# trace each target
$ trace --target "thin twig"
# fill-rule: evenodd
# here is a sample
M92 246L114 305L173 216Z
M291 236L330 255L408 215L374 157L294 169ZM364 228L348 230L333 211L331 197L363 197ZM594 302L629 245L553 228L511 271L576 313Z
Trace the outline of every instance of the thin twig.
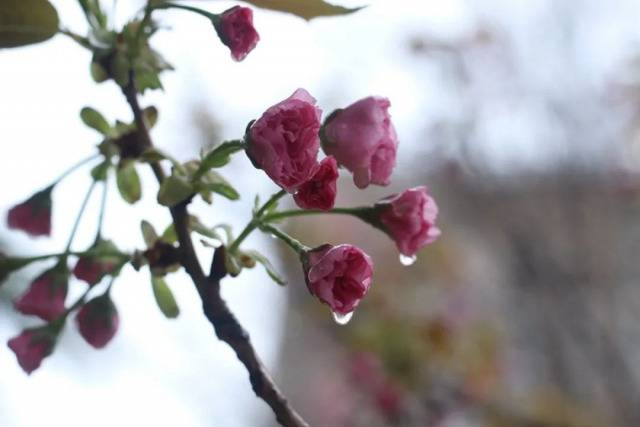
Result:
M212 325L218 338L228 344L235 352L238 358L246 367L252 387L256 395L265 401L271 407L280 425L288 427L298 427L309 426L304 420L291 406L271 377L253 347L248 334L240 324L220 294L220 281L226 274L224 263L224 246L215 251L211 275L205 274L198 260L189 231L187 201L170 209L181 250L181 263L191 278L201 298L204 314ZM136 125L145 145L152 147L153 143L146 127L138 100L133 76L131 76L129 85L122 89L133 113ZM151 164L152 170L160 183L166 175L161 165L156 162Z

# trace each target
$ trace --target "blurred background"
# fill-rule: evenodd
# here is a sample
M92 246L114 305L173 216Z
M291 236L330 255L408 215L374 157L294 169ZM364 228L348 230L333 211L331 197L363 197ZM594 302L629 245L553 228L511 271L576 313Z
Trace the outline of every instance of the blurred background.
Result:
M376 268L373 288L347 326L336 325L328 310L307 293L298 261L273 240L254 235L246 243L267 253L290 281L286 289L273 285L260 267L223 282L223 294L249 332L258 351L295 407L315 426L481 426L572 427L640 425L640 264L634 259L640 248L640 44L639 1L469 0L370 0L368 8L351 16L306 21L290 16L256 9L254 19L262 41L243 63L233 63L206 19L179 11L158 12L163 27L154 44L177 69L163 75L164 90L146 94L142 104L158 106L161 118L153 133L156 143L182 161L195 157L201 148L242 135L248 121L301 86L315 96L326 114L370 94L387 96L401 143L395 177L390 187L357 191L348 175L339 180L339 205L362 205L411 186L428 184L440 207L441 239L421 252L415 265L403 267L389 238L349 217L303 218L288 221L287 230L307 244L353 242L372 255ZM266 405L252 395L246 372L227 345L218 341L202 315L196 293L184 273L167 277L183 312L176 321L165 320L154 304L148 273L127 269L112 290L121 315L121 330L106 350L93 351L69 324L55 352L31 378L23 374L8 348L0 349L0 426L95 425L273 426L275 422ZM88 74L90 54L62 35L43 44L0 52L1 215L93 151L100 136L82 125L77 114L87 104L113 119L132 119L118 88L110 82L96 86ZM0 224L0 244L6 253L24 255L55 252L63 248L89 179L85 169L55 188L52 239L31 239ZM124 249L143 248L138 221L145 218L162 230L170 221L167 211L155 205L156 184L148 170L143 176L145 198L132 208L120 201L114 187L110 193L104 233ZM277 189L241 155L236 157L225 174L244 194L240 204L217 199L213 206L197 206L196 211L207 224L227 222L239 230L249 219L254 193L266 198ZM0 342L38 321L14 313L10 303L46 265L37 264L16 274L0 288ZM74 1L52 0L65 26L84 34L83 15ZM74 248L84 250L94 238L99 195L94 195ZM142 1L103 2L120 26L143 6ZM237 3L227 1L193 2L217 13ZM73 284L72 297L83 292L83 285ZM211 249L202 248L202 259L208 262ZM357 7L363 3L344 0L340 4Z

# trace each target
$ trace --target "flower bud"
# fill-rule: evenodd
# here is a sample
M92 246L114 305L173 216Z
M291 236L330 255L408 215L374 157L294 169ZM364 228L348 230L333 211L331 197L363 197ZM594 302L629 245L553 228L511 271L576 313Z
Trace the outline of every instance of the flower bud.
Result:
M353 173L355 185L359 188L366 188L370 183L384 186L389 184L391 175L396 163L396 154L398 143L396 132L389 115L388 110L390 103L388 99L380 97L368 97L354 103L345 109L337 110L329 116L323 127L323 149L327 155L333 155L339 163Z
M315 105L316 100L304 89L298 89L287 99L271 107L248 129L247 142L247 153L256 168L263 169L268 176L278 185L289 192L293 192L312 177L318 166L317 157L320 142L318 134L320 127L321 110Z
M334 313L344 315L353 311L370 288L373 271L373 264L370 257L359 248L348 244L344 244L336 246L326 244L303 253L302 259L306 282L310 292L322 302L330 306Z
M18 229L23 231L32 236L49 236L51 233L51 215L52 203L51 194L53 187L51 186L35 194L25 201L15 206L9 210L7 220L9 229Z
M339 176L336 159L330 156L321 161L318 169L311 179L302 185L294 195L294 199L297 205L304 209L313 209L330 210L334 207L337 191L336 184Z
M255 47L260 39L259 35L253 25L253 13L251 9L246 7L235 6L227 10L220 15L218 20L214 21L215 28L222 43L229 47L233 59L237 61L242 61Z
M73 273L75 277L86 282L92 286L100 282L104 276L113 273L118 267L122 261L121 257L117 255L119 251L111 241L99 240L94 246L79 258L73 270Z
M108 293L91 300L82 306L76 317L78 328L81 335L90 345L97 349L105 347L116 334L119 324L119 318L117 310Z
M65 301L67 296L69 272L65 262L62 262L53 268L46 271L34 280L27 291L19 298L14 303L15 309L21 313L27 315L35 315L44 320L51 321L57 318L65 312Z
M21 334L13 338L8 341L8 347L14 352L21 367L27 374L31 374L35 370L39 368L43 359L50 355L53 351L59 329L48 324L48 326L24 330Z
M435 225L438 213L438 208L434 199L429 195L426 187L420 186L405 191L399 194L393 195L379 201L374 208L377 216L377 225L385 231L395 242L398 249L403 255L412 256L421 248L435 241L441 233L440 229Z

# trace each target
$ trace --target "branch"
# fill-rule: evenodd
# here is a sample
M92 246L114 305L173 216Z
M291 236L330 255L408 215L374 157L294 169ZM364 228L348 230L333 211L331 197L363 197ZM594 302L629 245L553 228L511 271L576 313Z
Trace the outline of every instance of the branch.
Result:
M201 299L204 314L212 325L218 338L228 344L235 352L237 357L246 367L252 387L256 395L265 401L272 409L278 422L284 427L303 427L308 425L300 415L292 408L267 371L252 345L248 334L240 324L220 294L220 281L226 274L224 263L224 246L216 250L209 276L205 274L198 260L190 235L188 224L189 215L187 210L188 200L170 209L181 251L181 263L191 278ZM149 147L153 146L138 100L133 75L131 75L127 86L123 88L123 92L131 108L142 142ZM161 182L166 177L162 167L158 162L150 164L158 181Z

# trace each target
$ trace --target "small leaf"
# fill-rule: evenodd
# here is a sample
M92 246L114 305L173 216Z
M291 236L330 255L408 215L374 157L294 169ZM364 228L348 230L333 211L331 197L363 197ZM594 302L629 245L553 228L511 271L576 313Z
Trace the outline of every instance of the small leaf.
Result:
M258 7L278 11L290 13L308 20L318 17L325 16L332 16L348 14L358 11L363 8L349 8L333 5L321 0L242 0Z
M145 120L148 129L150 129L154 127L157 121L158 117L158 112L157 108L153 106L149 106L143 110L143 116Z
M222 242L221 236L212 228L210 228L205 225L195 216L191 215L189 219L190 219L189 224L192 231L209 238L217 240Z
M0 48L4 48L17 47L42 42L52 37L57 33L59 25L59 18L56 10L48 0L2 0L0 3Z
M149 248L153 247L157 240L158 240L158 236L153 226L146 220L141 220L141 229L144 240L147 247Z
M143 162L152 163L158 162L167 158L167 155L160 150L156 148L148 148L140 156L139 160Z
M213 192L221 195L231 200L238 200L240 197L239 193L219 174L213 171L209 171L201 177L200 182L196 183L196 187L199 192L204 190Z
M242 252L243 253L263 265L268 274L277 284L282 285L286 285L286 280L276 271L274 267L268 259L263 255L259 252L255 250L247 250Z
M81 120L89 127L99 132L104 135L108 135L111 131L111 127L101 113L94 109L90 107L84 107L80 113Z
M92 178L96 181L105 181L107 178L108 171L111 165L111 163L109 160L105 160L96 166L91 170L91 174Z
M173 294L163 278L159 277L151 276L153 292L157 304L163 314L168 318L172 319L178 317L180 311Z
M141 197L141 185L139 177L135 168L135 163L131 161L126 161L119 166L117 172L117 185L120 193L124 200L131 204L136 203Z
M92 78L96 83L100 83L108 80L109 76L107 72L102 65L95 61L92 61L90 65L90 73Z
M114 79L119 86L124 87L129 83L129 79L130 65L129 61L124 52L118 51L114 56L111 62L111 69Z
M191 183L183 176L172 174L163 181L160 187L157 198L158 202L163 206L172 207L190 198L195 192Z
M260 197L257 193L254 199L254 205L253 203L252 213L254 217L260 209Z
M170 224L165 230L160 238L163 242L170 244L175 244L178 240L177 234L175 228L173 224Z
M202 160L199 168L194 175L194 180L198 180L202 176L211 168L219 168L229 163L231 154L243 150L245 147L244 141L238 140L225 142L219 145L207 154L206 154Z

